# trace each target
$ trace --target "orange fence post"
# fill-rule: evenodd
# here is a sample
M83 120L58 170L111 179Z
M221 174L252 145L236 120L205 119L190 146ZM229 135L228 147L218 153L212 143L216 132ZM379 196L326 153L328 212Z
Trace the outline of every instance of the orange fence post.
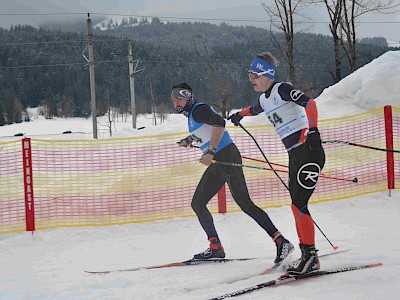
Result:
M392 107L388 105L384 107L385 124L386 148L392 150L394 146L393 141L393 124L392 111ZM388 152L386 153L387 163L387 183L389 191L389 196L390 194L390 190L395 189L395 185L394 162L394 153L392 152Z
M24 138L22 141L23 166L24 180L25 205L26 225L26 231L35 231L34 203L33 183L32 170L32 162L31 145L30 138Z
M226 199L226 185L224 185L220 190L218 193L218 213L225 213L227 212Z

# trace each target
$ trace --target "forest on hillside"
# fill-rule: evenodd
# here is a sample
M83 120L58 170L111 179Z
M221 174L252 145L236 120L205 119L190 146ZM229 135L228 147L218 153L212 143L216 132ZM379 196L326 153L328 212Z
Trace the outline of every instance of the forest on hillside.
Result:
M287 80L286 64L272 40L284 43L284 34L275 33L273 38L268 30L249 26L214 25L202 22L190 23L164 23L155 17L151 20L130 18L118 25L111 22L106 30L93 27L97 115L104 115L111 107L123 113L130 113L130 97L128 51L129 39L133 46L133 58L138 61L137 69L143 70L135 75L136 112L141 113L156 111L162 113L174 111L170 99L170 86L183 80L190 84L193 88L196 99L212 104L218 109L224 104L227 111L233 108L239 108L255 101L257 96L248 81L247 70L252 60L258 52L270 51L275 54L280 62L277 72L277 80ZM89 117L91 113L89 73L84 56L88 58L87 41L87 34L83 32L56 29L39 29L26 25L17 25L8 29L0 28L0 125L29 120L24 113L27 107L44 107L46 117ZM295 33L295 59L298 82L297 87L304 90L309 96L316 97L326 87L334 84L332 74L335 69L332 37L305 33ZM359 45L357 53L357 67L362 66L391 49L379 39L377 43ZM351 71L343 58L342 79Z

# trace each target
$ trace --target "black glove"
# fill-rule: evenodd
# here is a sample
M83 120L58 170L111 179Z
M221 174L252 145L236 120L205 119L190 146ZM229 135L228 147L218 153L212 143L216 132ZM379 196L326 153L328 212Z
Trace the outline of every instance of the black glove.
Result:
M192 136L189 135L189 136L183 139L182 139L178 142L176 143L180 146L185 147L193 147L192 143L193 143L194 140Z
M243 118L240 114L239 112L236 113L228 117L228 121L229 120L236 126L238 126L239 125L242 118Z
M320 147L321 147L322 142L320 136L320 134L317 127L314 127L310 128L307 135L307 139L305 143L307 147L311 150L314 150Z

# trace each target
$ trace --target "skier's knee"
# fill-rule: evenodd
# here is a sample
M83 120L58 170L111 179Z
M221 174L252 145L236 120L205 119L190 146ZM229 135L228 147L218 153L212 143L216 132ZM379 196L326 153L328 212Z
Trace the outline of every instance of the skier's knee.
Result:
M191 206L193 210L196 214L200 213L201 211L205 209L205 206L201 204L197 201L192 201L191 204Z

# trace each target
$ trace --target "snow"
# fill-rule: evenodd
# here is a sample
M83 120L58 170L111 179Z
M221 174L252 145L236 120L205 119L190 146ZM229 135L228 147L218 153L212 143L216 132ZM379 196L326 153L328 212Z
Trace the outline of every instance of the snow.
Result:
M145 266L185 260L208 247L206 237L196 218L179 218L154 222L104 227L62 228L26 233L0 235L0 299L183 299L206 299L227 293L275 278L279 273L260 276L230 284L220 283L260 272L272 263L276 251L273 243L255 222L242 212L215 216L215 223L228 257L233 258L253 257L258 259L242 262L233 262L225 264L169 268L99 275L86 274L83 270L102 270ZM334 245L350 251L321 259L321 269L378 262L383 262L382 267L345 273L275 288L268 288L245 295L239 299L351 299L396 299L400 293L399 237L400 219L399 190L394 190L390 198L386 192L354 198L311 205L310 209L315 221ZM340 117L381 107L388 104L399 106L400 102L400 51L390 51L350 75L337 84L326 89L317 99L320 118ZM35 109L30 109L33 121L0 127L0 141L15 139L14 134L21 132L27 136L54 139L91 138L91 119L58 119L46 120L36 114ZM136 127L146 127L141 130L132 129L131 120L116 122L113 137L147 135L174 132L184 132L186 125L186 117L172 113L164 123L154 126L149 116L139 116ZM267 209L270 217L287 238L297 245L297 236L290 207ZM333 251L325 237L316 228L316 244L321 254ZM245 118L243 124L267 122L265 118L259 116L255 118ZM300 252L296 246L296 250L291 256L292 260L298 258ZM99 137L108 137L107 131L100 131ZM70 130L73 134L63 135L65 130Z
M29 233L12 234L0 236L0 258L2 267L0 274L0 299L194 299L206 299L247 287L277 277L279 273L261 276L232 284L217 284L226 281L258 273L271 264L275 254L275 247L267 235L244 212L215 216L215 222L226 251L229 257L257 257L261 259L217 265L181 267L99 275L84 274L83 270L102 270L146 266L188 259L195 253L207 248L206 237L195 218L177 219L122 226L58 229L35 232L33 236ZM321 268L344 266L380 262L385 265L374 269L351 272L272 289L266 289L249 294L240 299L345 299L396 299L400 291L400 278L398 230L400 226L400 203L398 199L399 194L397 190L395 195L389 198L383 193L351 199L313 205L311 209L316 221L334 245L350 251L321 259ZM269 209L268 213L280 230L292 241L297 241L292 214L288 206L277 209ZM321 254L334 250L317 230L316 242ZM300 254L297 249L291 256L294 260Z
M334 118L366 111L381 107L387 105L400 106L400 85L398 84L400 77L400 51L389 51L374 60L368 64L360 68L336 84L325 89L316 99L319 110L319 116L321 119Z
M398 41L391 40L387 40L388 46L394 48L399 48L400 46L400 42Z

